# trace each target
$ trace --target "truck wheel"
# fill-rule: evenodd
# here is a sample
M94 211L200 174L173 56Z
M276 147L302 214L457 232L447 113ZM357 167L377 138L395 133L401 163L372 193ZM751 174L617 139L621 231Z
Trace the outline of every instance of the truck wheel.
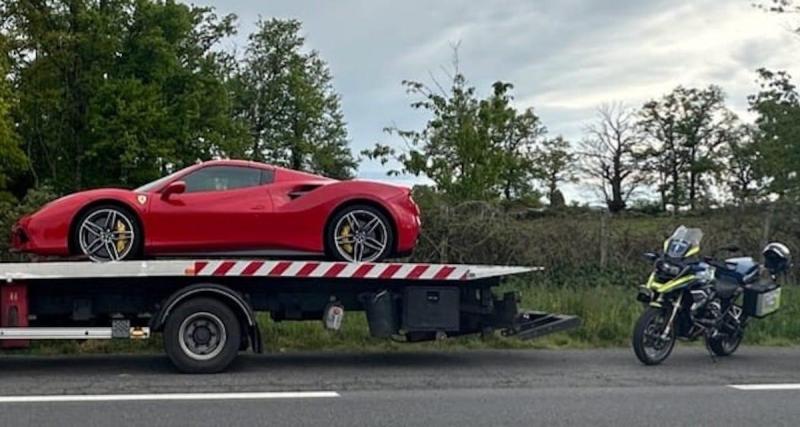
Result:
M216 373L225 369L237 355L241 344L241 332L239 320L229 307L217 300L209 298L196 298L183 303L171 312L166 321L164 332L164 344L166 353L179 371L186 373Z

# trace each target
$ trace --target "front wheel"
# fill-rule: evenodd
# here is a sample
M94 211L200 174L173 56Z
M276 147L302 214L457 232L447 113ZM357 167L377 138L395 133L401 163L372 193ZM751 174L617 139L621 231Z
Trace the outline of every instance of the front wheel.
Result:
M142 244L142 234L136 217L128 210L115 205L102 205L91 208L80 217L73 232L73 238L77 249L92 261L98 262L117 261L133 259L139 255Z
M230 308L218 300L207 298L196 298L183 303L171 312L167 318L163 334L165 350L172 362L183 373L214 373L222 371L235 359L242 344L241 332L239 320Z
M664 331L667 325L668 317L668 313L664 309L652 307L648 307L638 320L634 329L632 341L634 351L638 359L645 365L656 365L662 363L671 353L674 347L676 340L676 336L674 328L670 328L670 331L665 338Z

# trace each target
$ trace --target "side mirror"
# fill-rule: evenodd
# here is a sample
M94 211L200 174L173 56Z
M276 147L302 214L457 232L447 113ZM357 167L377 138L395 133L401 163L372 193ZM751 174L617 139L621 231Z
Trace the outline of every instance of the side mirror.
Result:
M186 183L183 181L176 181L171 183L164 188L161 193L161 199L167 199L173 194L178 194L186 192Z

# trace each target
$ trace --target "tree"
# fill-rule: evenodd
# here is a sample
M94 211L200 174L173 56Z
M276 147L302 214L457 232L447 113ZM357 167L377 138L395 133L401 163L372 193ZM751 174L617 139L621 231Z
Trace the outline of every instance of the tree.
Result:
M337 178L348 178L352 176L357 165L350 150L339 96L334 90L329 69L316 51L303 52L305 39L300 35L301 23L295 20L270 19L257 22L257 31L250 35L245 57L233 82L237 116L247 123L250 131L249 155L256 160L265 160L296 169L325 174Z
M230 98L224 80L224 63L229 56L214 49L221 39L233 34L234 15L218 18L210 8L192 7L171 1L135 0L40 1L28 0L9 0L2 18L18 65L11 76L20 98L14 113L23 145L31 159L33 176L38 183L51 183L59 193L103 185L136 186L184 165L222 155L239 155L243 129L232 120Z
M720 170L720 179L729 189L735 203L740 206L757 201L762 194L762 182L756 171L760 156L758 148L754 140L757 132L752 126L742 125L736 129L737 135L727 141L726 145L722 147L724 162L724 170Z
M537 194L533 187L533 181L536 176L535 147L545 130L536 114L529 108L520 112L511 106L513 85L505 82L497 82L492 85L492 94L479 100L474 87L469 86L464 75L459 72L456 61L450 85L446 89L434 79L433 86L414 81L402 82L409 93L422 98L411 104L412 108L429 112L431 117L422 130L402 130L395 127L387 128L385 132L400 136L406 143L406 150L399 150L382 144L361 153L369 158L379 159L385 164L390 158L400 163L400 170L390 170L390 174L408 173L417 176L424 175L433 181L437 190L454 200L487 200L503 197L509 200L526 199Z
M755 4L755 7L773 13L784 14L788 14L792 13L796 14L800 14L800 5L796 4L793 0L764 0L764 2ZM794 29L794 33L800 34L800 26Z
M767 181L767 191L782 197L800 197L800 131L800 94L787 72L773 72L762 68L758 72L761 90L756 94L749 97L750 109L758 115L755 122L756 129L755 142L758 152L755 170L757 176Z
M717 148L732 136L736 118L724 105L724 95L720 88L712 85L705 89L678 87L660 99L647 102L641 110L639 123L647 136L648 147L645 153L649 161L645 164L658 181L664 209L670 204L674 211L687 204L692 210L696 208L703 188L710 184L707 179L717 166L720 155Z
M513 98L510 92L513 88L513 84L498 81L492 85L493 91L491 96L480 102L479 115L485 126L492 141L492 146L499 149L499 154L502 158L500 162L499 190L505 200L512 200L539 196L533 188L533 181L537 176L538 172L536 147L547 131L531 107L519 112L511 105Z
M579 154L582 172L594 181L611 213L616 213L624 210L631 196L647 179L642 170L642 157L644 138L636 122L635 111L626 107L620 103L603 105L598 109L596 122L588 126L585 131L587 136L580 144Z
M535 158L541 180L545 183L546 195L551 206L564 206L564 198L559 189L560 184L566 182L570 182L575 179L574 168L576 159L576 155L570 151L570 144L563 137L559 136L558 137L546 140L542 142L541 146L536 149L536 154Z
M8 57L6 53L6 42L2 36L0 36L0 195L7 190L9 179L23 172L27 166L27 158L21 149L19 144L20 142L10 112L15 101L11 88L6 78L8 70Z

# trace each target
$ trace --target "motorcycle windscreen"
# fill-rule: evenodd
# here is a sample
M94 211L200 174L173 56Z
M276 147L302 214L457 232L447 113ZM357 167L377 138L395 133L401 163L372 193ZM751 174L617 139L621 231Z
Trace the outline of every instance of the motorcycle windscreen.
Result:
M683 226L679 226L669 239L667 243L665 253L668 257L675 258L685 258L694 248L698 248L703 237L703 232L698 228L690 228Z

